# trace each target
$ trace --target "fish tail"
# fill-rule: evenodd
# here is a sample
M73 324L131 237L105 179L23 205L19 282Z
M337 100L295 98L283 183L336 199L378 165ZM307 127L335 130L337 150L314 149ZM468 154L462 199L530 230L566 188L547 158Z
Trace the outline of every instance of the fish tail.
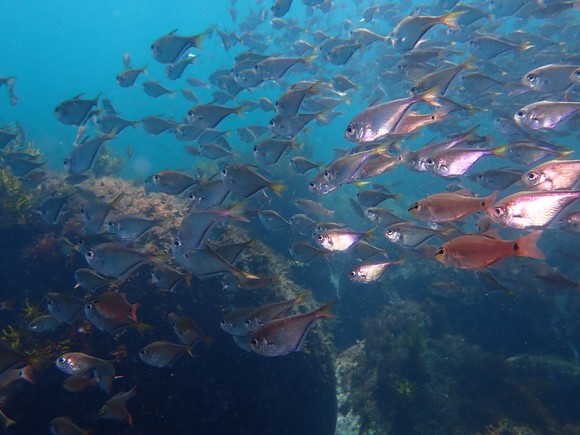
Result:
M2 416L3 417L5 430L9 427L16 424L16 421L10 418L1 410L0 409L0 413Z
M191 38L191 42L192 46L201 50L201 45L202 41L206 38L207 34L206 32L192 36Z
M336 302L336 299L332 299L323 306L315 311L314 313L314 317L317 318L334 318L337 317L333 314L331 312Z
M22 369L19 378L28 381L28 382L33 384L35 383L34 370L33 366L32 365L28 365Z
M496 191L484 198L482 198L481 203L482 208L485 210L489 209L491 207L495 204L499 191Z
M534 45L529 42L525 41L527 42L523 42L518 46L519 51L526 51L534 47Z
M137 316L137 310L139 306L139 303L133 303L135 304L131 304L131 308L130 312L129 317L130 318L137 323L138 323Z
M244 114L248 107L244 105L242 105L234 109L234 113L240 117L240 118L245 119Z
M440 23L449 27L455 30L459 30L459 26L457 22L457 19L467 11L456 11L445 15L441 17L441 19Z
M473 55L471 57L462 64L462 69L474 69L475 67L475 63L476 57L477 56Z
M377 227L375 227L373 228L365 233L364 232L363 238L367 238L372 239L376 237Z
M226 210L227 212L227 216L243 222L250 222L248 218L243 214L245 210L246 204L246 202L237 202L232 205Z
M269 187L278 197L282 197L281 192L287 189L287 186L281 183L271 183Z
M492 154L498 157L505 157L506 153L508 152L510 148L510 144L506 144L493 148L492 150Z
M309 295L305 292L304 292L300 294L294 299L294 304L297 305L305 302L308 296Z
M424 92L417 95L418 101L422 101L430 105L437 107L441 107L441 105L438 101L439 96L442 89L440 85L438 85L431 88Z
M120 201L123 197L124 196L124 192L120 192L110 204L110 209L115 210Z
M304 58L302 58L302 62L308 65L310 65L314 59L315 59L319 56L317 55L312 55Z
M190 346L186 346L185 349L186 353L192 358L195 359L195 357L193 353L192 347Z
M541 249L537 247L537 243L542 234L542 230L537 230L518 239L514 242L513 248L516 256L523 256L543 260L541 259L545 259L545 256Z

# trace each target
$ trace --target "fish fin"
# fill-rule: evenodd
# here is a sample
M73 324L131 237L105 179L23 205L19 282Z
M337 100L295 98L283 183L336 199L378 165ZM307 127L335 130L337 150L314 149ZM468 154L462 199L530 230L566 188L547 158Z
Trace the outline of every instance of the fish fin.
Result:
M191 358L195 359L195 355L193 353L192 347L190 346L186 346L185 350L186 352Z
M536 245L543 232L541 230L537 230L520 238L515 241L513 246L516 256L524 256L542 260L546 258L544 254Z
M365 233L364 234L363 238L374 239L376 236L377 231L377 227L375 227Z
M269 186L272 191L279 197L282 197L281 192L282 192L287 189L287 186L281 183L271 183Z
M315 318L336 318L336 315L332 314L331 312L337 300L336 299L332 299L323 306L315 311Z
M505 145L498 146L496 147L491 149L493 155L499 157L505 157L506 154L509 150L511 146L511 144L507 144Z
M456 22L458 18L462 15L468 11L456 11L445 15L442 17L440 23L449 27L455 30L459 30L459 26L457 22Z
M233 204L226 209L227 213L227 216L236 220L243 222L250 222L250 220L243 214L246 210L247 201L239 202Z
M518 50L522 51L526 51L532 48L534 48L534 45L529 42L523 42L519 45Z
M422 93L417 95L417 97L419 100L436 107L441 107L441 105L438 101L439 95L442 89L441 84L429 89Z
M137 319L137 310L139 306L139 303L133 303L135 304L131 304L131 308L129 316L130 320L131 319L137 323L139 323Z
M499 191L496 191L484 198L482 198L481 202L481 206L482 206L484 210L486 210L494 205L496 201Z
M122 192L117 195L117 196L110 204L110 209L112 210L116 210L116 208L120 201L123 197L124 196L124 192Z
M192 46L200 50L202 50L200 44L201 46L201 42L207 37L207 33L205 32L192 36L191 38L191 42Z

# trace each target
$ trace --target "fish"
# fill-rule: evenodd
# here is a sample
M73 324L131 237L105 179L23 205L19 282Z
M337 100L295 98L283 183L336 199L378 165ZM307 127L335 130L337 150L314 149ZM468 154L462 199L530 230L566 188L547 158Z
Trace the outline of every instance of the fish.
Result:
M71 125L80 126L85 124L91 116L97 113L91 109L98 104L100 93L95 99L89 100L82 99L82 93L73 98L65 101L64 101L57 106L54 110L57 119L62 123L66 125Z
M576 233L580 233L580 211L568 212L565 216L560 218L558 223L560 229L566 232L575 234Z
M305 234L314 228L316 224L316 222L304 214L296 214L290 217L289 222L291 226L291 231L301 234Z
M265 188L272 190L277 196L281 197L281 192L287 188L284 184L271 181L258 174L251 166L243 164L230 164L221 171L220 175L224 183L230 191L244 198L248 198L252 196L257 192Z
M523 191L512 194L492 204L490 203L486 210L489 217L493 222L504 227L523 229L532 228L543 228L549 225L556 217L561 212L567 207L580 198L580 190L561 190L557 191Z
M125 421L132 427L133 419L125 405L127 401L136 395L136 387L133 387L132 389L126 392L122 392L118 393L106 401L99 411L100 418L111 419L113 418L118 420Z
M296 115L302 103L306 97L318 93L323 83L319 81L314 82L314 83L299 87L293 86L281 95L275 103L277 115L292 116Z
M409 97L398 99L383 103L372 105L355 116L348 124L345 130L344 135L347 140L357 143L366 143L377 142L390 136L397 135L396 130L401 121L412 106L419 102L425 102L434 106L439 105L436 101L439 88L434 88L422 93Z
M211 338L203 334L203 333L191 318L177 315L174 313L169 313L168 319L175 332L176 335L183 345L192 347L198 342L202 340L208 344L211 340Z
M132 121L126 120L121 118L116 115L107 115L96 118L97 128L103 133L113 132L114 130L115 134L119 133L129 126L135 128L139 121Z
M452 67L437 70L424 76L415 82L410 90L412 94L416 95L436 87L439 89L439 96L443 96L456 76L465 70L474 68L475 57L473 56L461 64L450 66Z
M391 44L400 52L407 52L413 50L424 35L433 27L437 25L443 25L455 30L460 29L456 21L465 11L457 11L440 16L411 15L406 17L399 22L393 30L391 36Z
M467 269L474 270L486 268L507 257L516 256L528 257L543 260L545 257L542 251L536 246L537 242L542 235L542 231L535 231L516 240L505 240L486 234L478 234L462 235L456 238L450 240L441 246L435 253L435 258L442 263L448 266L461 269Z
M497 190L501 191L506 189L522 178L522 172L520 169L512 168L499 168L497 169L492 169L470 175L467 178L477 183L486 189L493 191Z
M127 301L126 294L113 291L106 291L87 303L84 308L84 311L97 310L105 319L122 321L129 318L137 323L137 317L136 312L139 305L138 303L132 304Z
M330 251L318 248L305 241L293 241L289 246L289 252L293 259L301 263L309 264L316 258L323 257Z
M142 84L145 93L151 97L156 98L166 94L173 95L175 92L168 89L159 82L157 81L147 81Z
M323 231L322 233L317 234L315 241L320 247L328 251L346 252L346 251L360 240L364 238L368 238L373 237L376 231L376 227L366 232L359 232L348 229L336 229Z
M46 296L48 313L55 319L61 322L71 324L84 318L83 307L85 303L81 300L65 293L48 292Z
M306 300L307 295L304 293L293 299L285 301L267 304L264 304L252 310L248 315L244 323L249 332L255 332L264 325L273 319L285 317L293 307L302 303Z
M73 376L84 376L99 366L112 366L111 362L104 360L79 352L68 352L56 357L55 364L57 368L66 374Z
M127 88L133 86L133 85L140 74L146 74L147 69L147 65L143 66L145 67L139 68L128 68L122 71L116 76L116 80L120 87Z
M225 157L232 158L237 155L228 149L217 144L211 143L199 144L199 155L204 158L215 160Z
M297 199L293 201L292 200L292 204L296 206L300 210L307 213L315 214L319 214L323 215L330 216L334 215L334 210L324 208L321 203L312 200L306 199Z
M151 270L151 278L150 282L160 288L170 292L175 292L178 286L184 283L188 286L190 286L192 273L184 273L172 267L159 263Z
M163 219L148 219L136 216L115 216L113 217L107 216L104 221L103 227L105 232L113 235L117 240L124 241L136 241L142 237L146 233L154 228L163 228L165 220Z
M577 184L580 177L580 160L559 160L555 159L541 164L527 171L521 178L527 187L539 190L554 190L571 189Z
M80 392L85 390L90 387L93 387L97 385L97 378L93 377L88 378L83 376L70 376L63 382L63 386L66 391L75 393L76 392Z
M92 431L82 429L74 423L73 423L69 417L56 417L51 420L50 427L51 434L56 435L89 435Z
M108 141L116 139L116 134L115 130L110 132L84 141L71 152L64 160L64 167L66 172L71 176L76 176L81 175L90 170L101 147Z
M41 219L45 222L51 224L56 224L61 216L65 213L64 209L68 204L68 199L73 195L71 194L59 196L55 190L50 195L43 199L34 212L40 215Z
M182 353L188 353L193 359L194 357L190 346L179 345L164 341L157 341L149 344L142 348L139 352L139 356L142 361L151 366L160 368L171 366Z
M206 181L202 181L197 184L193 185L188 194L188 201L190 204L190 212L194 210L206 210L221 206L229 194L230 192L229 188L225 185L221 179L211 179Z
M514 115L514 121L521 127L536 130L555 129L564 121L577 113L580 109L580 102L571 102L563 101L559 102L547 101L542 101L530 104L518 110Z
M89 233L98 233L103 226L110 212L115 209L120 202L124 195L122 191L120 194L111 201L98 200L90 201L83 205L79 211L80 216L83 223L85 231Z
M320 308L311 312L283 318L279 319L274 319L264 325L253 334L249 344L250 349L255 353L264 356L273 357L286 355L292 352L301 351L308 332L315 321L319 319L329 319L335 317L330 313L336 301L332 300Z
M401 259L396 261L386 261L366 263L361 264L352 269L348 274L351 281L357 283L364 284L379 281L390 267L396 264L401 264Z
M495 202L498 192L496 191L490 195L482 198L471 196L465 193L447 192L430 195L412 204L408 210L412 214L419 219L427 222L436 223L453 222L478 211L485 211Z
M253 147L253 155L259 163L267 165L273 165L277 163L286 150L296 149L299 146L292 140L287 140L271 138L260 142Z
M459 148L455 147L442 151L426 160L426 167L428 171L443 177L453 177L463 175L478 161L483 157L490 155L502 157L506 152L507 146L500 146L489 149L467 148Z
M490 35L481 35L483 36L478 36L468 41L468 46L470 50L478 59L485 60L491 60L500 55L509 52L524 52L533 48L533 45L526 42L519 43L500 39Z
M176 35L177 29L173 29L170 33L155 40L150 47L153 56L156 61L163 64L170 64L175 62L184 55L186 51L192 48L201 48L201 44L206 36L206 33L202 33L192 36L182 36Z
M114 278L123 281L133 274L136 270L145 265L153 262L152 258L145 254L122 246L115 243L103 243L91 247L84 255L86 261L96 272L107 277Z
M310 65L312 61L318 56L316 55L300 58L274 57L269 57L254 64L253 70L257 77L262 80L275 80L280 78L285 75L288 70L293 66L297 64L301 64Z
M58 319L51 315L42 315L30 321L27 326L27 330L31 332L38 333L44 333L54 331L58 326L61 322Z
M166 119L158 116L147 116L140 120L146 132L155 135L159 134L166 131L174 131L176 126L176 122L170 119Z
M340 92L344 92L350 89L355 89L355 90L359 88L359 86L354 84L350 79L343 75L336 75L331 78L331 82L334 89Z
M290 222L283 218L279 213L274 210L260 210L258 214L260 221L268 230L272 231L276 231L282 229L290 229Z
M381 227L385 227L398 222L402 222L404 220L387 210L388 209L373 207L365 209L364 213L365 217L369 220L374 224Z
M307 172L312 169L317 169L321 166L301 156L297 156L290 159L289 163L293 170L298 174L303 175Z
M214 128L224 119L228 116L234 114L242 116L246 106L240 106L231 108L210 104L205 105L198 105L192 108L187 112L186 117L187 121L192 124L204 128Z
M300 133L308 123L314 120L324 120L323 112L318 113L307 113L301 114L299 113L293 116L279 115L274 116L269 122L270 129L274 138L290 140Z
M384 231L385 237L391 242L398 245L408 247L417 247L434 236L446 237L451 233L455 231L453 228L441 230L437 230L418 226L410 222L403 222L390 225Z
M253 308L240 308L231 311L226 314L220 323L220 327L227 333L234 336L244 336L248 335L248 330L245 325L246 320L251 312Z
M521 83L535 91L545 93L553 93L565 91L573 85L573 83L570 77L578 67L573 65L553 64L549 64L544 66L531 70L524 75L521 80Z
M287 14L292 4L292 0L275 0L274 4L271 7L271 11L274 17L278 17L278 18L282 17Z
M146 178L145 183L145 193L147 194L151 192L164 193L171 195L179 195L187 189L197 183L197 179L180 171L170 170L166 170L154 174Z
M174 63L168 64L165 69L165 76L170 80L175 80L180 79L187 66L192 65L195 60L198 56L190 53L183 59L179 60Z
M401 196L398 194L394 194L387 190L370 189L357 192L356 196L358 201L362 206L366 208L373 207L377 206L388 199L397 199Z
M341 44L334 47L327 53L326 58L329 62L335 65L345 65L358 50L363 49L365 45L355 42L351 43Z
M3 130L0 129L0 148L4 148L13 140L17 137L17 134L16 134Z
M548 157L563 158L571 155L573 151L565 147L559 146L544 142L527 141L506 144L506 149L502 156L514 162L528 165L532 165L537 163L541 160Z

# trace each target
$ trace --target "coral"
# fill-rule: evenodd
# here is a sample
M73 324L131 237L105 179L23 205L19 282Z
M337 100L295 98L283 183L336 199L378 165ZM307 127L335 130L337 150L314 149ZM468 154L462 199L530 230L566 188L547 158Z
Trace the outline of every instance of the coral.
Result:
M108 176L112 175L117 174L122 170L124 162L122 157L118 154L113 152L110 147L104 144L93 164L92 171L97 177Z
M3 218L11 218L17 221L24 217L30 204L30 197L27 191L22 185L18 177L14 176L8 168L0 168L0 215Z

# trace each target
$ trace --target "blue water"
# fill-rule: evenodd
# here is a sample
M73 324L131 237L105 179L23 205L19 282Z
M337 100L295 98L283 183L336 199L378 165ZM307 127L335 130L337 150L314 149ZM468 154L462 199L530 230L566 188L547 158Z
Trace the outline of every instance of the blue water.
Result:
M301 198L317 200L334 215L309 215L316 220L338 222L355 231L370 231L375 225L356 214L351 205L358 191L377 182L402 196L379 205L407 220L420 223L407 209L424 196L446 191L453 182L482 198L493 192L469 180L466 175L504 166L526 172L530 166L491 156L483 158L464 176L446 178L399 165L359 186L347 183L328 195L317 196L307 189L316 171L299 176L288 166L289 157L304 156L324 166L355 145L343 136L349 121L370 105L407 97L413 84L430 72L463 62L473 54L468 43L483 33L513 42L515 48L486 61L475 53L474 68L457 75L445 96L472 109L451 113L441 121L403 137L393 152L403 154L477 126L477 134L488 136L483 148L538 139L571 149L577 158L578 114L550 129L511 136L495 127L497 117L512 119L517 110L535 101L580 101L577 84L564 91L529 91L520 81L529 70L550 64L578 65L579 12L571 2L529 2L517 13L507 13L485 1L410 3L402 5L326 0L322 9L294 0L289 13L272 22L271 1L156 2L110 1L83 3L58 0L42 6L30 1L5 2L0 21L3 37L0 77L16 76L17 105L10 105L8 87L0 87L0 128L12 131L20 124L27 136L11 151L23 151L29 141L40 151L47 177L20 192L29 202L15 214L6 207L14 200L4 189L0 252L0 301L10 301L15 308L0 311L3 343L21 352L43 355L34 361L35 384L19 380L0 391L0 409L17 422L4 433L49 434L51 420L62 415L94 433L177 434L371 434L580 433L577 406L580 400L578 262L578 234L561 230L557 218L545 228L538 244L546 259L509 258L483 271L489 275L443 266L432 257L445 238L430 239L430 253L389 245L379 227L368 241L385 250L389 260L403 259L376 282L355 284L347 273L362 262L349 253L327 253L305 265L292 259L287 246L300 239L315 244L313 234L266 230L255 214L262 209L273 209L286 219L300 212L291 201ZM224 206L240 202L248 223L227 219L215 227L209 238L236 241L253 239L258 243L235 265L246 272L283 279L259 290L223 290L219 278L182 283L174 292L162 291L149 281L151 264L146 265L118 288L139 305L139 318L147 327L114 337L81 320L61 324L53 331L37 334L26 331L27 322L45 311L47 292L72 294L84 303L99 294L74 290L76 269L88 267L83 255L60 251L59 236L75 241L88 235L81 218L82 200L72 196L56 224L43 222L34 210L55 190L62 195L74 189L64 179L63 162L73 150L78 127L62 124L54 115L55 106L78 95L110 99L122 118L136 121L155 114L182 124L188 111L196 105L182 96L182 88L192 89L202 105L212 103L217 86L191 87L184 79L195 78L209 84L213 72L234 67L236 56L246 51L269 56L297 57L294 44L299 38L315 45L316 31L348 40L352 29L365 28L385 37L416 8L419 15L443 15L463 5L478 7L484 17L453 31L439 24L426 32L426 41L415 48L438 46L450 51L437 58L401 67L405 55L383 39L360 49L343 65L333 65L316 50L309 67L294 66L282 77L242 91L222 105L236 107L267 97L274 103L290 85L301 80L328 82L337 73L349 77L359 88L334 95L342 103L321 113L326 117L339 113L328 125L312 121L295 138L299 146L271 167L259 164L250 152L257 141L242 143L235 129L268 125L275 113L257 109L228 117L215 128L223 132L235 155L215 161L190 155L174 134L149 135L141 125L124 130L106 146L123 164L106 180L90 172L83 186L110 201L122 190L125 194L117 212L168 220L164 231L155 231L129 246L177 268L171 247L187 209L185 196L142 195L145 178L169 168L209 178L230 163L257 165L264 176L287 186L280 199L267 188L247 199L231 195ZM321 321L306 336L303 351L270 358L239 348L219 326L227 312L295 297L306 290L309 303L291 313L306 313L335 298L334 319ZM155 340L178 342L166 318L172 312L191 317L214 342L194 347L195 359L183 355L167 368L149 367L139 359L139 350ZM109 394L94 386L76 394L63 390L64 375L52 363L63 351L76 351L111 361L122 350L115 367L117 376ZM175 29L179 35L208 34L201 48L188 50L198 57L179 80L168 80L150 50L151 43ZM126 403L134 424L98 417L105 400L135 386L138 394ZM462 76L477 71L505 84L476 94L463 87ZM123 53L130 53L132 68L148 67L131 88L120 88L114 77L123 70ZM142 82L156 79L176 94L153 99L143 92ZM458 232L475 233L479 213L452 225ZM493 227L505 239L514 240L532 231ZM234 33L239 39L227 52L216 30ZM377 5L386 9L369 22L362 20L364 10ZM500 198L525 189L517 183L498 193ZM412 108L423 114L433 109L421 102ZM97 135L93 118L87 124L89 136ZM348 370L339 380L335 376L335 367ZM544 49L540 36L555 43ZM518 1L501 2L505 9ZM573 204L562 215L579 208ZM352 351L364 342L364 351Z

